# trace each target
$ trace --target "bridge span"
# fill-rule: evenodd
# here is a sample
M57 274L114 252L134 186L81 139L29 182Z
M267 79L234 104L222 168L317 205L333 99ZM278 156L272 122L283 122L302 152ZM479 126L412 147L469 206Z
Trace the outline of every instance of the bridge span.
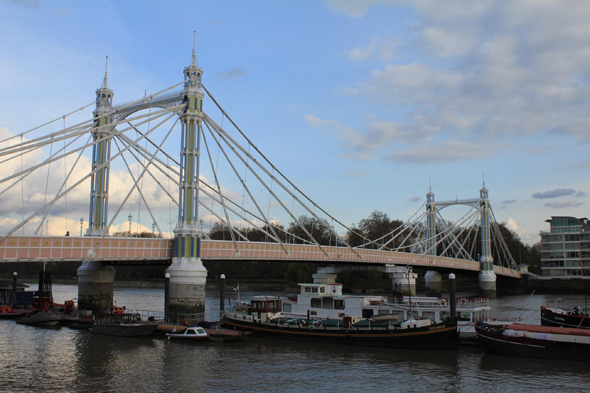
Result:
M283 244L263 242L238 242L201 239L200 257L204 261L242 261L311 262L318 263L351 264L392 265L426 268L430 270L480 272L480 262L440 256L414 254L397 251L329 246L321 246L298 244ZM140 263L170 265L174 254L174 239L125 237L95 238L85 236L81 237L13 236L0 241L0 262L81 262L89 260L89 255L93 255L92 259L108 264L136 264ZM494 265L494 274L511 278L520 278L519 271Z

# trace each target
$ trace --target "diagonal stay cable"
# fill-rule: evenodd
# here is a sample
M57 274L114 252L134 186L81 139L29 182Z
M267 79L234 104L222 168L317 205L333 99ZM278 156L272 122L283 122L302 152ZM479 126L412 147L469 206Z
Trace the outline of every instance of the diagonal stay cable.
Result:
M255 205L259 213L263 216L264 222L268 224L269 222L268 218L264 214L258 203L254 197L239 173L238 172L233 163L228 156L219 140L215 136L209 124L205 120L206 127L220 149L226 160L229 164L234 172L234 173L241 183L243 187L245 192L247 192L250 198ZM273 226L269 226L269 227L273 234L275 239L279 242L283 250L288 257L290 255L277 233L275 231ZM242 209L243 211L243 204Z

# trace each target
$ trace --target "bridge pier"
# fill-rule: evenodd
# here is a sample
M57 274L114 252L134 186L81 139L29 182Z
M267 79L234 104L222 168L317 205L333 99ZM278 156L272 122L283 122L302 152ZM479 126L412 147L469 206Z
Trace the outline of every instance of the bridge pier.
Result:
M496 276L494 272L490 270L484 271L479 271L479 280L480 292L483 297L496 298Z
M417 274L413 272L412 267L393 266L394 271L391 272L393 293L399 295L405 295L416 296L416 282Z
M442 276L439 272L435 271L427 271L424 277L425 279L426 296L431 296L440 297L442 293Z
M113 305L113 292L115 272L113 266L104 265L98 261L84 261L77 271L78 279L78 309L83 310L92 310L93 314L107 312Z
M182 257L173 259L172 265L165 271L170 274L169 295L169 314L180 314L205 313L205 289L207 274L207 270L203 265L200 258L188 258Z

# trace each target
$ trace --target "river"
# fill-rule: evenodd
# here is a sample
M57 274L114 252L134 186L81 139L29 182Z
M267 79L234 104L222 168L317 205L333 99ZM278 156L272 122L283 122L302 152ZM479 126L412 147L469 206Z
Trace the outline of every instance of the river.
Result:
M169 341L159 338L122 338L93 335L88 332L66 328L54 329L22 326L12 321L0 321L0 392L225 392L229 391L334 392L378 391L393 392L458 392L587 391L590 384L590 363L503 357L485 354L482 349L466 347L448 351L399 350L316 344L248 338L238 342L222 343L192 343ZM493 317L524 317L528 323L539 324L539 307L544 304L554 304L559 297L558 305L584 304L583 296L546 295L522 296L496 298L491 301ZM164 289L140 288L114 288L117 305L136 310L162 310L164 301ZM77 297L77 287L73 285L53 285L55 302L61 302ZM219 293L207 293L207 307L210 312L219 308ZM241 299L248 299L254 293L242 292Z

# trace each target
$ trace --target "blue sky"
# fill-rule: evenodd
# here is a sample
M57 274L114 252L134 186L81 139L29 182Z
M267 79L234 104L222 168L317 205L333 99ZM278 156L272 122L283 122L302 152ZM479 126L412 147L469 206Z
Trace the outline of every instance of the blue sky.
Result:
M189 64L196 29L196 52L204 83L239 126L288 177L321 206L349 225L378 209L397 219L408 219L424 200L430 183L437 200L476 198L484 176L497 220L505 222L529 244L539 241L539 230L549 230L545 220L554 215L588 216L589 117L590 3L575 1L421 1L367 0L229 1L0 1L0 131L14 135L92 102L104 75L105 56L109 56L109 86L115 91L115 102L130 101L182 81L182 69Z

